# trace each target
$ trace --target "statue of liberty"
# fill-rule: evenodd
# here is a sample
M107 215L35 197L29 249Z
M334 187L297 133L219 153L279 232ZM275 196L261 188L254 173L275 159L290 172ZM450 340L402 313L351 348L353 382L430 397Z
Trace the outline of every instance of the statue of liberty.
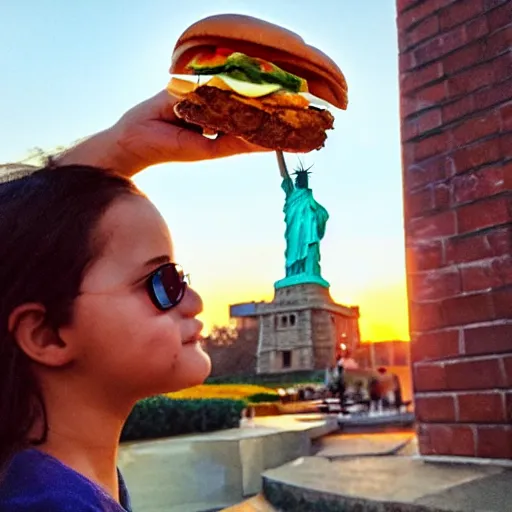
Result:
M285 259L286 277L274 284L276 288L297 284L310 283L315 283L328 288L330 284L321 277L320 260L320 242L325 234L326 224L329 217L328 211L314 199L312 191L309 187L309 168L305 170L302 164L295 172L295 184L288 173L283 153L278 150L277 155L282 182L281 186L285 193L284 211L286 228L285 235L286 242Z

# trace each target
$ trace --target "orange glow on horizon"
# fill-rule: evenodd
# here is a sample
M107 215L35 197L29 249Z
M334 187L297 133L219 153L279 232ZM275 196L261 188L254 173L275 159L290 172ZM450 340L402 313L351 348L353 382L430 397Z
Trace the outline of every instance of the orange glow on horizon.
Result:
M375 287L355 290L350 294L351 301L344 301L331 287L331 295L335 301L348 305L358 305L360 309L360 318L359 322L362 342L380 342L394 340L409 341L409 329L406 286L405 280L393 283L376 285ZM274 298L272 286L265 286L260 283L252 283L249 287L246 282L243 289L238 289L234 286L228 286L224 289L213 287L200 288L205 306L201 318L205 325L205 334L215 325L227 325L229 321L229 304L257 301L270 301Z

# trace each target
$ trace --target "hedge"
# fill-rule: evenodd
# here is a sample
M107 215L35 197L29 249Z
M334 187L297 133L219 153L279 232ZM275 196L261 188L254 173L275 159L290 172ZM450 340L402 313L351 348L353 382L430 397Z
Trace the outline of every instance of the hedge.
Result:
M297 370L288 372L274 373L268 373L245 375L238 375L218 377L212 377L206 380L206 384L224 384L237 383L244 384L267 385L271 384L275 386L285 387L289 385L305 383L323 383L325 376L325 370Z
M241 411L246 407L247 402L243 400L217 399L176 400L164 396L156 396L139 401L132 410L123 428L121 436L121 442L128 441L142 440L219 430L240 427Z
M257 393L248 397L247 396L247 400L250 404L263 403L276 402L280 400L279 394L275 393L265 393L261 392L263 393Z

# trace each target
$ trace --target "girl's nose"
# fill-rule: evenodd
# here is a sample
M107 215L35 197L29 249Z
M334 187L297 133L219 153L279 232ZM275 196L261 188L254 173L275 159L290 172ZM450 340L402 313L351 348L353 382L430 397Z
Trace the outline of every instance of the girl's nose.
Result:
M179 311L184 317L191 318L196 316L200 314L203 310L203 302L199 294L189 286L186 291L184 296L182 300L178 306Z

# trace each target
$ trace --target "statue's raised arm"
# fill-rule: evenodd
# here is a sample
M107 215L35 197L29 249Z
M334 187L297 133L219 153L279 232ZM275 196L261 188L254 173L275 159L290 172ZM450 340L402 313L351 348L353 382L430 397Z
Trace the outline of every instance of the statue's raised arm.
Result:
M294 187L293 182L288 172L284 156L282 151L278 150L276 153L277 157L278 165L281 177L282 177L282 182L281 186L285 192L287 198L293 191Z

